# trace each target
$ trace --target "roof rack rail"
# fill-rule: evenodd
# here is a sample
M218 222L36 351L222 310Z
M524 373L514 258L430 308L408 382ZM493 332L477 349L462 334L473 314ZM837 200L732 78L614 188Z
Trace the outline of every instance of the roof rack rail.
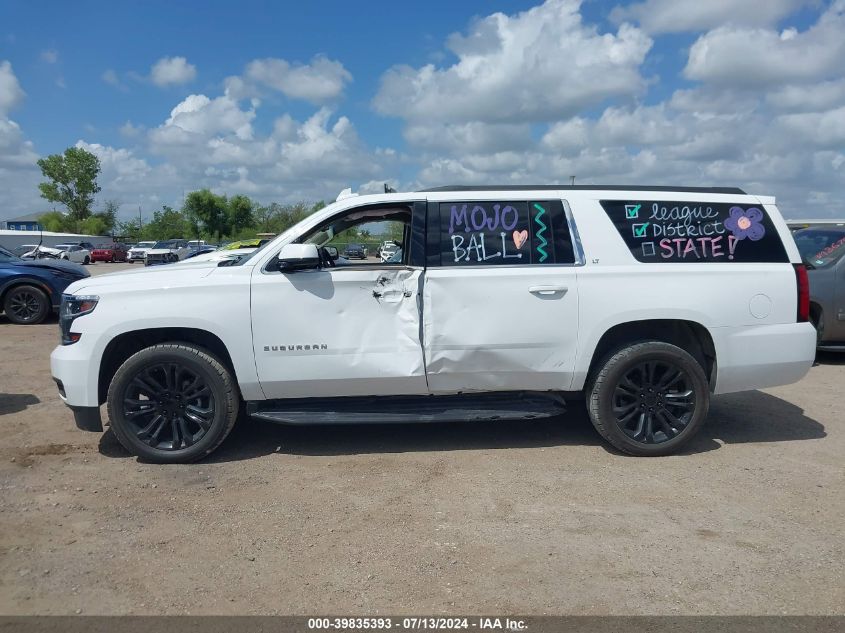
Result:
M497 186L493 185L485 186L472 185L468 186L451 185L418 190L421 192L448 192L471 191L518 191L541 190L588 190L634 191L679 192L732 194L747 195L745 191L737 187L700 187L678 186L653 186L631 185L505 185Z

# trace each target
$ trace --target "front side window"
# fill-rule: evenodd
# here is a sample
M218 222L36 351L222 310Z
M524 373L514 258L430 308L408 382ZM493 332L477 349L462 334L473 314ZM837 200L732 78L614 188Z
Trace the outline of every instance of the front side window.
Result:
M314 229L300 239L301 243L310 243L326 249L334 261L336 267L355 265L383 265L388 264L407 265L409 261L409 249L411 218L411 209L407 207L377 207L375 208L354 209L334 217ZM383 249L382 244L388 242L396 246L392 249Z
M574 252L561 200L530 200L526 201L494 201L448 202L440 203L438 208L439 232L439 265L444 266L485 265L570 264L574 262Z

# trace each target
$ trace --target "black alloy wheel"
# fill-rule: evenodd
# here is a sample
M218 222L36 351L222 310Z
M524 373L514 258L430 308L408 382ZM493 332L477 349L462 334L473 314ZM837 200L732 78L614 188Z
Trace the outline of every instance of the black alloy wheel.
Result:
M670 362L653 360L644 362L634 366L617 381L613 395L613 410L616 417L616 423L623 432L635 441L647 444L658 444L678 436L690 422L695 410L695 395L690 378L683 369Z
M109 385L107 400L111 429L119 442L131 453L149 461L160 463L187 463L201 459L217 448L231 431L237 419L240 398L233 371L207 350L192 344L175 342L158 344L143 349L128 358L117 370Z
M123 414L138 439L154 449L172 451L190 447L201 439L208 432L214 419L216 405L215 398L206 380L197 372L177 361L148 366L139 371L125 387L123 397Z
M23 285L11 289L6 296L3 303L4 311L11 322L17 324L34 324L41 323L47 316L50 310L50 301L46 294L35 286Z
M710 384L705 373L706 364L701 353L695 349L691 352L676 345L662 341L649 340L632 343L613 352L599 362L587 384L588 410L591 421L602 437L616 448L626 453L641 456L658 456L672 454L689 441L704 424L709 410Z

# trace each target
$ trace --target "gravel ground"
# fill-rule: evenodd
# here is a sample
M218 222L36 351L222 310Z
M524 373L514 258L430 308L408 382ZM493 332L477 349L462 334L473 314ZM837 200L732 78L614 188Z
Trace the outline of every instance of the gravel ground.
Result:
M706 427L684 455L650 459L625 457L603 445L580 406L566 416L542 422L291 428L250 421L241 424L209 460L195 465L165 467L142 463L126 454L110 432L93 434L77 431L50 378L48 355L59 338L55 320L39 326L13 326L0 317L0 614L304 614L488 613L567 614L845 614L843 457L845 442L842 390L845 385L845 356L825 355L799 385L715 398ZM99 274L132 266L97 264L90 271Z

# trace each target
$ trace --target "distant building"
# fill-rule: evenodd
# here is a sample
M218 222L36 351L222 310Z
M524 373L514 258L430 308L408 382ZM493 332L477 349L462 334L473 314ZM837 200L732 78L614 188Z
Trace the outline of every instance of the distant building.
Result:
M41 212L0 221L0 229L24 231L39 231L44 229L38 220L38 218L45 213Z

